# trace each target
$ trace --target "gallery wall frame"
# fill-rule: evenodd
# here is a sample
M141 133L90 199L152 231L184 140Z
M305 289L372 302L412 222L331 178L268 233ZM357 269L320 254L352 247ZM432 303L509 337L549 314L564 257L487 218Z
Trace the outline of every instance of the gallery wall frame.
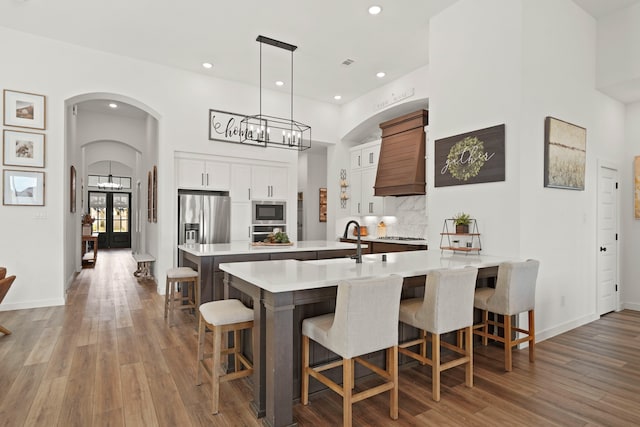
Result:
M505 181L505 124L494 126L457 135L435 140L435 156L434 185L437 187Z
M545 120L544 161L544 187L574 190L585 190L586 151L586 128L575 125L553 117L547 116Z
M157 223L157 193L158 195L157 189L158 183L157 166L154 165L153 170L153 184L152 207L152 222Z
M41 168L45 167L45 151L46 135L41 133L28 132L4 129L3 134L3 165L12 166Z
M70 168L70 205L70 210L71 214L76 212L76 192L77 194L76 185L77 175L76 168L72 165Z
M634 196L634 205L635 219L640 219L640 156L636 156L634 159L634 189L635 187Z
M46 128L46 96L38 94L4 89L3 94L4 118L3 122L5 126L9 126L45 130Z
M327 188L319 188L319 222L327 222Z
M148 214L147 218L148 222L153 222L152 208L153 188L153 184L152 173L150 170L148 173L148 180L147 205L147 214Z
M45 202L45 173L41 171L31 171L13 170L5 169L3 173L3 205L12 206L44 206Z

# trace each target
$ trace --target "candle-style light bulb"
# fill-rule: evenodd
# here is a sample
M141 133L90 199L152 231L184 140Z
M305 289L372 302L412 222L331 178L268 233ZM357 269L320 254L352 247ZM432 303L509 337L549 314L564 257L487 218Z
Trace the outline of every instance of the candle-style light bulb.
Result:
M285 132L283 129L282 134L282 143L284 144L286 142L285 139Z
M270 138L270 128L267 128L267 132L266 139L268 142Z

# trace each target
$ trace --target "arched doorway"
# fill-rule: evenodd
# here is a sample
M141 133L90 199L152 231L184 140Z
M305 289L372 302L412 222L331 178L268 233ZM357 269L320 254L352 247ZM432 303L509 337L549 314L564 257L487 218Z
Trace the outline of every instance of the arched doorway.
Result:
M81 216L89 211L88 197L90 189L88 178L92 169L110 161L114 164L124 165L130 171L131 189L126 192L131 201L131 213L130 224L132 235L131 243L132 251L156 253L157 247L148 247L150 242L157 242L149 234L155 232L155 227L146 227L145 215L141 215L141 211L146 208L146 185L147 173L158 161L158 121L160 116L156 111L139 101L123 95L106 93L88 93L70 98L65 101L65 170L74 167L77 172L76 197L77 202L75 212L67 212L64 224L65 276L70 277L81 268L80 256L82 243L81 234ZM67 188L71 187L70 181Z

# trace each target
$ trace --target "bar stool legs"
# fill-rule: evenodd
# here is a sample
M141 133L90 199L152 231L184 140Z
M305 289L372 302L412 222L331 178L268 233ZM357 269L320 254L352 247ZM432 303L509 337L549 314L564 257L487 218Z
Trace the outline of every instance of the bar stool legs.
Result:
M242 304L239 300L229 299L210 302L200 306L197 358L198 366L196 376L196 384L200 385L202 381L202 370L206 371L211 380L212 388L212 413L216 415L219 411L219 389L220 383L248 376L253 374L253 365L242 353L242 346L241 331L247 329L253 330L253 311ZM224 372L221 366L221 356L233 354L234 358L234 372L228 373ZM205 337L207 328L212 331L212 353L205 353ZM223 347L223 336L232 331L234 335L234 345L231 349ZM206 359L212 359L211 367L206 363Z

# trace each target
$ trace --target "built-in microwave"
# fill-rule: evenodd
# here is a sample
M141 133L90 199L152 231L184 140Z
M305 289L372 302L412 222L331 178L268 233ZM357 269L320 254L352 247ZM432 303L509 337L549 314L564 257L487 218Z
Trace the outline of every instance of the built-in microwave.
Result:
M286 202L260 201L252 201L252 224L286 224Z

